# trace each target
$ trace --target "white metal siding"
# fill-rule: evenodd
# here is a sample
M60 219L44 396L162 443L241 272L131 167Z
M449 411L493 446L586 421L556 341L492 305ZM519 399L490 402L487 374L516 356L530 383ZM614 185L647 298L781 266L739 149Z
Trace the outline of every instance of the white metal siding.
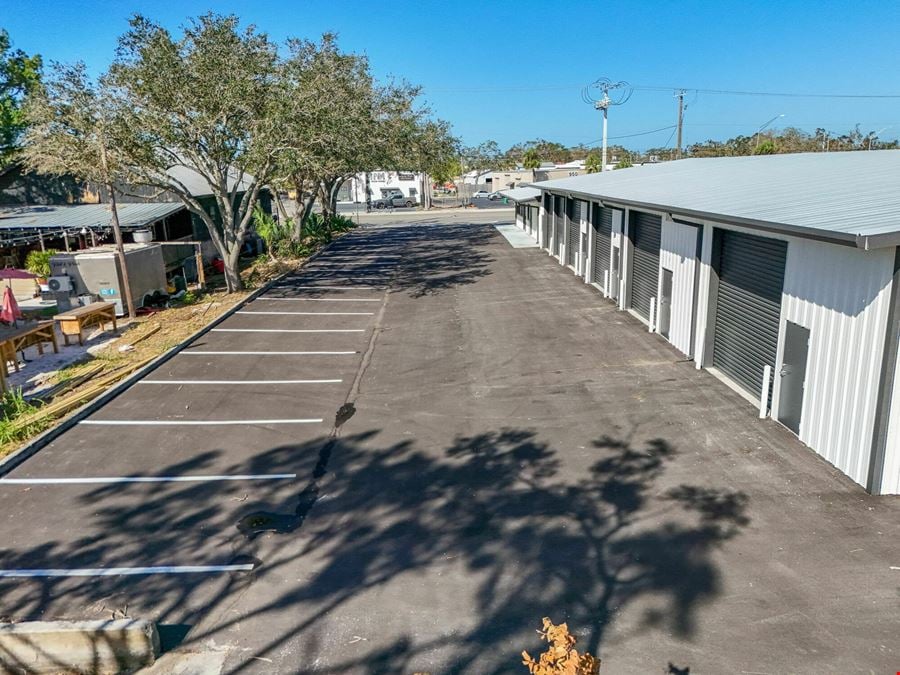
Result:
M669 341L680 351L686 355L691 354L691 320L693 313L695 259L698 228L673 222L668 218L664 218L662 224L660 261L661 267L673 271L673 281L669 336Z
M889 422L886 445L886 451L880 492L884 494L900 494L900 358L897 358L894 376L894 385L889 412Z
M808 362L799 437L814 450L861 485L865 485L869 462L894 259L894 250L865 251L813 241L792 238L789 243L783 293L780 332L782 343L786 320L810 329ZM777 417L780 378L776 376L772 416ZM783 344L779 344L777 363L782 363Z

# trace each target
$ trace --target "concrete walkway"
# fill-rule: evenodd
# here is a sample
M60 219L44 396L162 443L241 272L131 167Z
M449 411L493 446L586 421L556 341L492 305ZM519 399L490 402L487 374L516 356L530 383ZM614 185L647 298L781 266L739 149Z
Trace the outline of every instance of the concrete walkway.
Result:
M144 576L0 578L0 615L18 618L98 618L118 612L157 619L185 654L205 653L227 673L523 673L519 652L540 650L535 632L543 616L569 623L582 647L600 654L609 673L894 673L899 666L900 499L868 497L772 421L759 421L752 406L678 354L537 249L512 249L492 226L453 223L364 230L342 240L330 253L220 326L243 331L211 333L148 378L173 384L139 384L95 415L96 422L167 420L168 426L81 425L20 467L9 478L128 476L231 477L208 482L0 485L0 570L145 567ZM242 330L363 330L359 333L247 332ZM159 567L235 566L165 574ZM174 424L244 420L237 426ZM246 380L226 387L197 380Z

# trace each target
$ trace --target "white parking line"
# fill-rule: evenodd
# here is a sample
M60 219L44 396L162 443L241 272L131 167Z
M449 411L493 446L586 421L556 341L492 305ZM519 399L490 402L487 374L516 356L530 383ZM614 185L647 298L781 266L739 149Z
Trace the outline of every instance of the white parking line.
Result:
M214 573L237 571L252 571L254 564L236 564L234 565L209 565L175 566L121 567L100 568L46 569L18 569L0 570L0 578L45 577L68 577L123 576L165 574Z
M83 420L78 423L84 425L113 426L208 426L231 425L251 425L314 424L324 422L321 418L297 419L267 419L245 420Z
M179 385L270 385L299 384L325 384L342 383L343 379L300 379L298 380L141 380L136 384Z
M54 478L0 479L0 486L5 484L16 485L42 485L99 484L144 483L236 481L276 480L291 479L296 478L296 474L257 474L235 475L159 476L94 477L72 478Z
M358 354L358 351L203 351L187 350L179 353L182 355L253 355L264 356L277 355L281 356L290 355L345 355Z
M375 312L315 312L293 311L284 312L268 311L256 311L238 310L236 314L282 315L326 316L373 316Z
M267 333L354 333L365 332L365 329L264 329L242 328L214 328L209 332Z
M308 290L379 290L379 288L372 286L353 285L349 286L338 286L317 285L313 286L293 286L293 288Z
M324 269L329 269L327 266L329 262L333 263L337 262L340 266L353 265L378 267L382 267L392 265L397 265L396 261L368 261L362 260L340 261L334 261L324 260L314 265L307 265L303 267L303 271L320 271ZM337 267L331 269L343 269L343 267Z
M381 302L381 299L357 298L316 298L294 297L260 297L253 301L255 302L264 300L273 301L297 300L311 302Z
M273 311L263 310L257 311L249 310L241 310L234 313L245 315L270 315L279 316L283 315L300 316L373 316L374 312L319 312L297 311Z

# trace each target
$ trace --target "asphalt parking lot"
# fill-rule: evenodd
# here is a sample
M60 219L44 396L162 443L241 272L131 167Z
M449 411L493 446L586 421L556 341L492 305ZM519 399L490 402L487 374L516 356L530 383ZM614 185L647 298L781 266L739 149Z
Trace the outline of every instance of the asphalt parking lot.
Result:
M512 249L482 214L418 214L354 232L250 304L0 481L0 616L10 618L102 618L121 614L157 619L177 654L207 658L208 673L523 673L519 653L540 649L535 632L543 616L568 621L582 647L600 654L609 673L893 673L900 669L900 499L869 497L725 386L681 356L537 249Z

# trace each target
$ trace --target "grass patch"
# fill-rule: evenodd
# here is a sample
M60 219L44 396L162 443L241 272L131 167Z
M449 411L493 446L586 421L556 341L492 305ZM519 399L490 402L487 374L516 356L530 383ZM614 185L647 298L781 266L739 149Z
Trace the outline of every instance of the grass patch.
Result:
M16 423L20 418L38 413L39 407L30 403L23 397L21 388L17 388L4 393L0 399L0 451L0 456L7 454L12 448L6 446L17 443L41 432L52 424L52 420L46 419L37 420L33 423L24 426Z

